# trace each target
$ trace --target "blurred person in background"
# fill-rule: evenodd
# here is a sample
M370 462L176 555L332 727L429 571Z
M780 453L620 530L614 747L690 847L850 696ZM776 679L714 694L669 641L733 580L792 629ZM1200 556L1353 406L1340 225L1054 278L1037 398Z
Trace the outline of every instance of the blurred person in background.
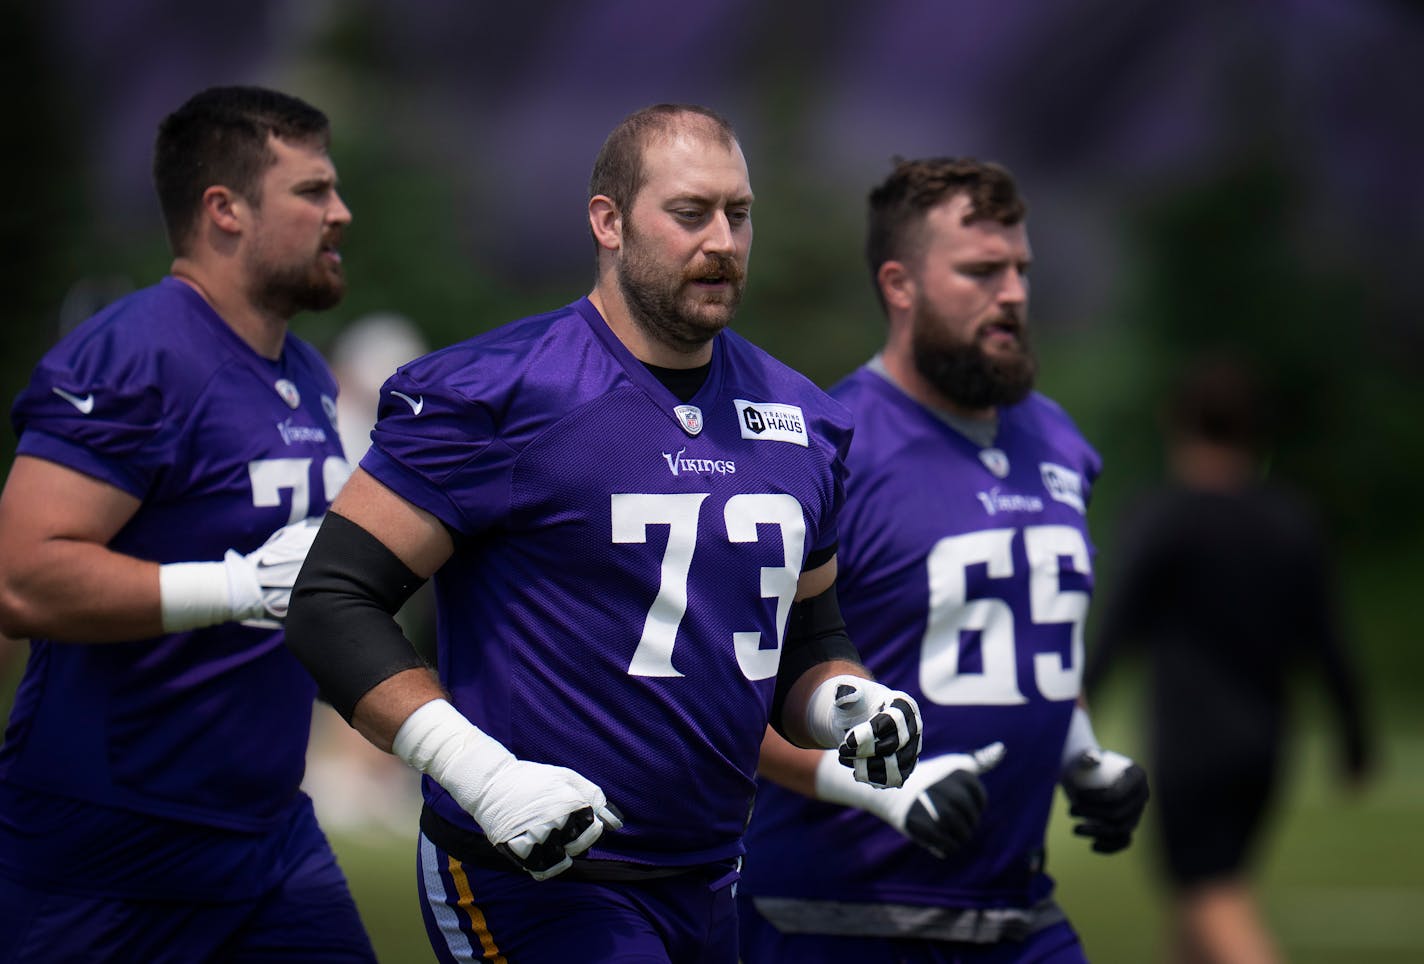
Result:
M843 779L832 754L799 749L768 731L742 889L743 960L751 964L791 961L1082 962L1079 938L1053 898L1054 881L1045 873L1044 840L1059 785L1095 852L1112 853L1126 848L1149 796L1145 772L1126 757L1099 747L1080 697L1084 625L1094 578L1086 512L1101 460L1064 411L1033 388L1038 365L1028 338L1030 249L1024 201L1006 168L972 159L903 160L869 196L867 260L889 328L882 352L831 391L856 417L841 531L839 591L844 621L874 674L919 700L926 723L922 761L903 789L872 790Z
M376 421L382 385L400 366L426 353L430 349L415 323L402 315L391 313L376 313L364 316L346 325L333 341L329 354L332 369L341 390L337 400L338 428L347 459L357 465L371 444L371 431Z
M437 960L506 959L523 962L678 961L730 964L737 959L735 890L762 735L770 722L802 745L832 748L857 781L896 786L912 773L921 737L915 701L871 679L834 615L837 532L850 418L811 382L727 329L740 301L751 251L753 197L745 156L728 122L705 107L663 104L637 111L615 126L595 159L586 212L596 252L596 280L587 297L426 355L385 382L372 446L327 516L294 590L288 641L344 716L370 740L426 774L417 861L422 910ZM415 652L392 617L418 585L434 576L438 610L438 679Z
M1165 408L1168 484L1145 495L1126 517L1115 561L1118 574L1106 595L1084 682L1092 692L1134 650L1145 652L1150 674L1147 723L1166 879L1173 899L1168 959L1178 964L1270 964L1282 958L1256 902L1250 879L1263 829L1278 799L1293 671L1309 667L1321 671L1340 724L1342 770L1350 784L1360 785L1369 770L1371 749L1366 737L1356 672L1342 644L1328 549L1311 511L1300 497L1265 478L1273 407L1252 367L1239 357L1226 353L1204 357L1186 370Z
M19 450L0 498L0 629L32 640L0 758L0 961L186 962L216 960L374 961L346 881L300 785L316 687L283 644L282 624L293 583L329 501L350 473L334 424L337 385L318 353L287 330L294 313L337 305L346 291L339 246L351 215L338 193L327 116L298 98L258 87L217 87L198 93L160 123L155 146L153 177L174 257L170 276L109 305L65 335L40 361L12 410Z

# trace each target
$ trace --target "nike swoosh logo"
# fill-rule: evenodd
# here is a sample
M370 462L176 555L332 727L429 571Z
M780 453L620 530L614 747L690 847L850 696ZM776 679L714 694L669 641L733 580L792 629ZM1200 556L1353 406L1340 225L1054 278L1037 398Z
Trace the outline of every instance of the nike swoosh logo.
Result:
M58 387L53 387L53 392L71 404L82 414L87 415L94 409L94 398L92 392L82 397L78 396Z
M414 415L419 416L422 412L424 403L423 399L423 395L418 398L413 398L399 391L391 390L391 394L405 401L410 407Z

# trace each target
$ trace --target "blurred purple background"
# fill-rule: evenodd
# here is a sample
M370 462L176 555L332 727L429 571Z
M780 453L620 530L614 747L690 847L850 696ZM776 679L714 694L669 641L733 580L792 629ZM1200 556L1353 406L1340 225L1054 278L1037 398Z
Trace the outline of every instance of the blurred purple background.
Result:
M1057 314L1089 317L1127 255L1115 226L1135 204L1204 179L1251 154L1271 153L1309 186L1297 199L1299 224L1325 256L1361 257L1378 269L1380 282L1421 293L1412 260L1424 232L1424 82L1424 18L1418 5L1392 0L1270 0L1168 4L1098 0L1076 3L819 2L768 3L722 0L687 5L634 0L493 4L454 0L176 2L172 0L52 0L36 16L39 59L77 112L64 118L76 136L104 231L123 238L156 226L147 172L154 124L189 93L214 82L256 81L300 92L330 112L343 139L358 131L398 143L401 155L453 184L463 230L475 256L523 279L585 270L588 255L580 217L589 163L607 129L630 109L659 100L697 100L727 112L743 135L756 183L774 163L856 218L867 186L885 172L892 154L967 153L999 159L1018 172L1035 207L1035 237L1050 259Z

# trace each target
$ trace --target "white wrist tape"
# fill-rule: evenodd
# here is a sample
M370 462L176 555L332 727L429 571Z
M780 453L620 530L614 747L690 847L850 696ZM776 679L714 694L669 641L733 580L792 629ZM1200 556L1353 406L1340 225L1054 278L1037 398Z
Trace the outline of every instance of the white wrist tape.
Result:
M159 565L162 628L166 632L179 632L218 624L232 619L232 609L227 568L224 562L190 562Z
M164 632L177 632L210 626L230 621L256 619L267 615L255 566L250 560L235 550L228 549L222 561L163 564L159 566L161 618Z
M1100 756L1102 752L1086 710L1079 703L1074 709L1069 728L1065 738L1060 764L1060 770L1066 772L1086 750L1094 754Z
M822 754L817 766L815 776L815 790L817 798L823 801L864 810L894 824L896 804L903 791L876 788L856 780L853 771L840 762L836 751L832 750ZM909 795L912 803L914 795Z
M806 728L816 745L825 748L834 748L841 745L848 730L869 719L879 707L889 690L881 684L864 678L848 675L838 675L822 682L812 693L808 701L806 715ZM850 687L851 691L842 696L838 692L843 687Z
M478 818L480 805L488 787L498 773L517 760L501 743L470 723L448 700L436 699L421 706L402 723L394 738L392 752L408 764L433 778L467 811ZM458 767L451 765L469 755Z

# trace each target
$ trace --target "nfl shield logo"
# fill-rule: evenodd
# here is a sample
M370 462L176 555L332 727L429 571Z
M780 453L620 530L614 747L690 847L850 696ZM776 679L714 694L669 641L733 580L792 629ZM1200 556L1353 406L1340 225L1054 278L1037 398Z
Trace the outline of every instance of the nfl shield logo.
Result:
M691 436L699 435L703 427L703 418L701 410L697 407L692 405L679 405L674 408L674 412L684 430Z
M994 476L1001 479L1005 478L1009 473L1009 463L1006 453L996 448L982 449L979 455L981 461Z
M295 409L300 405L300 394L295 384L287 379L283 378L274 383L274 387L279 395L286 403L290 408Z

